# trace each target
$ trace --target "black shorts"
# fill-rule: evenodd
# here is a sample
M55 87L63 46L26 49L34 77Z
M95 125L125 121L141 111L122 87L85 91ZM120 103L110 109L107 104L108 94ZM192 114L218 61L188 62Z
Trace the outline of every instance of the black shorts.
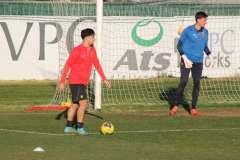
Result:
M82 84L70 84L70 88L72 96L72 103L75 104L79 104L79 101L83 100L87 100L87 93L86 86Z

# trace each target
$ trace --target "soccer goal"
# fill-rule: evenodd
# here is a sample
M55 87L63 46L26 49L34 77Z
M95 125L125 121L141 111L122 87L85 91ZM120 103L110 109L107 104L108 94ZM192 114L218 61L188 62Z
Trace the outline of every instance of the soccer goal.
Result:
M100 0L93 2L78 0L52 0L53 14L56 18L56 21L63 21L64 25L63 32L64 39L59 42L59 74L60 74L71 49L76 45L80 43L80 30L87 27L93 28L97 32L96 43L98 54L108 79L112 81L112 88L108 89L103 87L95 71L92 72L92 79L88 87L89 101L95 108L100 109L102 105L156 105L169 103L173 97L179 81L179 55L176 49L176 46L179 36L186 26L194 24L194 14L198 11L206 11L209 15L207 27L209 31L209 46L214 57L214 63L211 64L206 57L204 61L204 67L200 95L200 102L205 103L234 103L240 101L240 4L225 4L215 0L208 2L197 3L194 1L181 2L165 1L159 1L139 3L104 3ZM55 95L52 101L53 104L60 104L68 99L70 94L67 86L62 92L57 87ZM185 91L186 99L191 98L191 89L192 85L190 81ZM70 29L75 30L69 34Z

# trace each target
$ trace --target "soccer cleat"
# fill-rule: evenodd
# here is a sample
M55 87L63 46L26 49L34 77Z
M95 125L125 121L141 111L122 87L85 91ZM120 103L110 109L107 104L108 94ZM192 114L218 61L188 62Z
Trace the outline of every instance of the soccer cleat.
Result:
M88 135L88 134L85 130L84 128L78 128L77 130L77 134L81 135L85 136L83 135Z
M198 116L199 115L199 111L198 113L197 109L193 108L192 110L191 108L191 115L194 116Z
M170 111L169 115L172 116L176 115L178 108L176 105L174 106L173 107Z
M76 133L76 129L72 127L65 127L64 129L64 133L70 133L68 134L75 133Z

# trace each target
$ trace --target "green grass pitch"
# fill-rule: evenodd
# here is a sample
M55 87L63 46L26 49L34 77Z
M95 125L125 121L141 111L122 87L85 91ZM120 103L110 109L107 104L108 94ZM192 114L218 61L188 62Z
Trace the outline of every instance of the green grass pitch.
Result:
M32 104L47 104L51 99L55 90L55 84L52 82L34 82L28 81L27 83L17 82L0 82L0 159L19 160L85 160L89 159L94 160L120 160L124 159L129 160L157 160L161 159L166 160L238 160L240 156L240 137L240 108L239 104L202 105L201 110L204 116L196 117L190 117L182 108L178 116L174 117L168 117L168 105L154 106L148 106L146 107L157 111L147 111L145 107L131 106L122 106L120 107L112 106L104 107L103 113L98 113L115 124L116 130L115 134L108 136L103 136L99 134L99 129L102 121L91 116L87 115L86 120L86 128L92 134L85 137L73 135L63 135L63 128L65 124L64 119L58 121L54 119L58 112L40 112L28 113L24 112L24 108ZM32 150L37 147L41 147L45 149L45 153L37 153Z

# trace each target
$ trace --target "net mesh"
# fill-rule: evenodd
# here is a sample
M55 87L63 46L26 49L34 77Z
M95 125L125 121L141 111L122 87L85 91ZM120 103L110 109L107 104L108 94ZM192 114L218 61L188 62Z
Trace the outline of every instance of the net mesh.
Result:
M207 4L195 3L163 3L159 1L141 3L121 4L108 3L104 4L103 33L101 38L102 42L102 64L108 79L112 80L112 89L102 88L102 105L152 105L170 103L174 96L179 80L179 55L176 49L176 44L182 31L185 27L194 23L193 15L198 11L205 11L210 15L207 27L209 31L209 46L214 57L214 63L210 64L206 57L204 63L203 77L201 82L200 103L228 103L239 102L240 98L240 39L240 32L239 28L240 22L240 5L224 4L213 1ZM58 20L64 21L63 33L64 39L59 42L59 72L60 74L72 47L80 43L80 33L82 29L88 27L96 29L96 4L85 1L53 0L51 2L53 9L53 16L59 16ZM67 100L70 96L68 87L63 91L57 89L52 103L57 104ZM73 21L76 27L74 34L73 33L74 40L69 42L71 47L66 48L66 41L69 37L67 32ZM185 99L190 101L191 97L192 81L190 80L185 92ZM91 80L88 91L90 102L94 102L94 95L93 90L94 84ZM95 72L93 70L92 79Z

